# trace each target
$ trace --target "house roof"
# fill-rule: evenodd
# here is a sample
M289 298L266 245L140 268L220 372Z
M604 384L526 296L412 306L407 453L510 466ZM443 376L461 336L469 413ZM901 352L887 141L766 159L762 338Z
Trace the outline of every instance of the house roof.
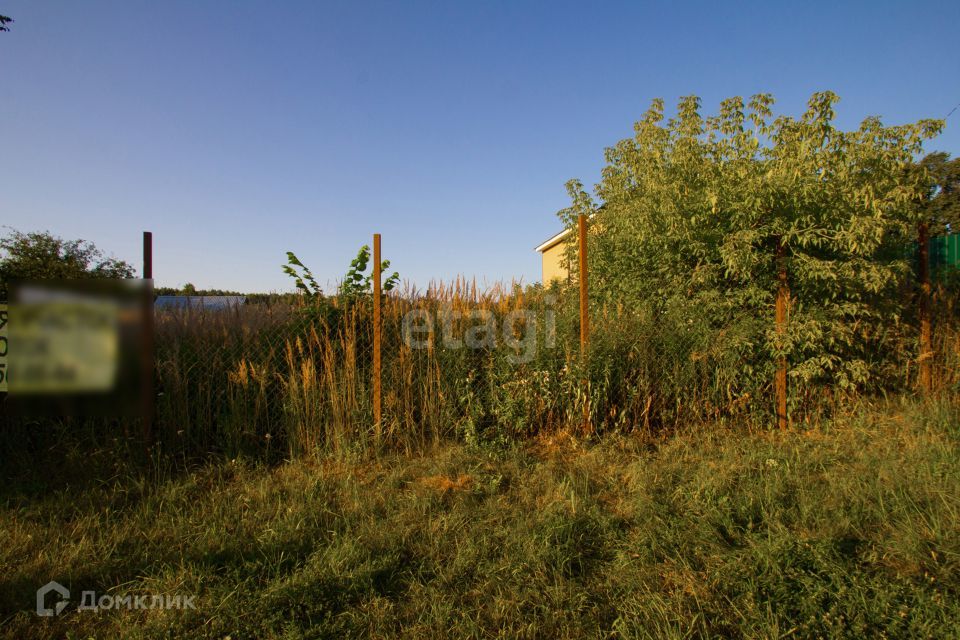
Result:
M563 240L573 229L568 227L548 239L539 245L535 247L535 251L542 253L543 252L555 246ZM597 214L593 213L588 216L588 220L592 219ZM600 209L602 210L606 205L601 205Z
M536 247L534 250L541 253L551 248L560 242L570 233L571 229L567 228L556 234L545 241Z
M156 309L190 309L223 310L243 305L246 300L246 296L189 296L161 295L156 298L154 305Z

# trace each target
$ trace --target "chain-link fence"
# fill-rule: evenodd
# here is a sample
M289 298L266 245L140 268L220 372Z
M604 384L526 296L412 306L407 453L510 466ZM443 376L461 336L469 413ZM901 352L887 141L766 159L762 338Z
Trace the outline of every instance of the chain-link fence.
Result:
M373 299L370 295L348 299L329 298L296 304L250 304L226 311L181 311L156 314L157 438L164 447L196 451L263 452L294 456L316 450L347 450L375 446L415 449L446 438L474 441L518 438L583 425L585 411L592 432L652 432L720 420L749 421L764 429L776 424L775 379L782 364L756 339L775 328L775 316L742 318L720 328L684 314L641 306L590 306L589 358L581 345L579 297L576 288L502 287L481 291L472 284L461 281L420 294L398 293L382 297L381 420L374 416ZM960 367L960 335L953 292L941 288L933 298L933 330L930 354L934 391L957 392ZM872 374L884 392L917 391L920 370L919 331L913 323L891 323L884 343L889 353ZM790 376L786 401L791 418L801 422L834 410L865 390L821 385Z
M484 289L462 279L422 291L393 291L376 299L371 293L326 297L255 297L246 304L217 309L188 306L154 310L153 331L155 375L151 445L165 452L198 455L215 452L284 458L321 450L346 450L384 446L412 450L450 437L469 442L510 439L570 428L592 432L653 432L719 420L750 421L763 428L776 423L778 373L786 373L785 413L797 421L812 420L863 392L917 391L926 368L929 392L960 392L960 327L956 287L945 280L932 287L927 317L932 331L923 347L920 315L908 313L881 323L880 352L864 365L875 382L871 388L826 384L800 376L790 358L777 357L766 342L779 326L774 308L765 316L741 314L720 326L686 306L673 307L639 302L584 300L579 279L566 286L495 286ZM34 441L44 429L36 421L7 432L10 440ZM374 303L381 304L380 376L374 369ZM138 429L106 420L98 429L137 438ZM916 299L909 291L903 298L904 309L916 311ZM374 406L379 394L380 420Z

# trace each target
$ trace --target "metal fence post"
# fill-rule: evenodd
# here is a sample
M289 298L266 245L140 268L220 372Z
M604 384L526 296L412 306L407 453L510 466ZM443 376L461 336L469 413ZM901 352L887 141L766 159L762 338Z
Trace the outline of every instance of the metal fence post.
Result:
M920 387L923 392L929 393L933 388L932 361L933 354L930 303L931 285L929 263L929 231L927 222L919 222L918 227L918 277L920 290L919 298L920 344L919 365Z
M785 258L785 248L782 239L778 238L776 252L777 278L778 284L776 302L776 330L778 335L783 336L786 330L787 318L787 309L789 297L789 288ZM787 402L787 362L785 356L779 356L775 378L775 388L777 421L779 429L784 430L788 428Z
M380 234L375 233L373 237L373 355L372 390L373 415L376 437L380 440L382 427L381 420L382 416L381 393L381 251L381 238Z
M154 405L155 398L154 387L154 314L152 242L152 231L143 231L143 260L144 298L143 337L142 335L141 395L142 433L145 445L149 448L153 435Z
M580 305L580 342L582 362L584 369L584 390L585 394L583 423L584 433L592 433L590 417L589 374L588 370L589 356L589 315L588 311L587 228L587 216L581 213L578 217L579 273Z

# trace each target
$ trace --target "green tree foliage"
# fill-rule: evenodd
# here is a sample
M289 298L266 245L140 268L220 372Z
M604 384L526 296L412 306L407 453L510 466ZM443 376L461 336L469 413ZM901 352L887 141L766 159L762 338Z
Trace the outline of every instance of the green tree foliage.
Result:
M558 215L568 224L580 213L596 214L590 239L591 298L601 303L625 304L659 319L660 326L704 337L703 344L742 370L745 387L767 382L774 356L787 355L794 379L825 381L843 387L865 384L878 369L876 350L885 337L884 327L898 322L895 292L910 263L902 248L914 229L916 206L926 192L922 174L910 170L925 141L940 132L943 121L925 120L904 126L884 126L877 117L869 117L853 132L834 127L835 93L814 93L800 118L773 114L773 96L757 94L746 103L739 96L722 101L718 115L704 116L697 96L681 98L675 117L665 119L663 100L656 100L634 128L634 135L606 150L606 164L595 192L603 204L598 208L576 180L567 184L574 203ZM792 290L789 331L778 337L773 324L779 246Z
M297 257L293 252L288 251L287 256L288 260L287 264L282 266L283 271L294 280L297 290L303 293L307 298L317 298L323 295L322 290L316 281L312 273Z
M367 294L372 292L372 273L366 273L371 258L369 245L363 245L359 250L357 255L351 262L350 267L339 287L339 295L347 297L354 297ZM384 292L392 290L399 282L399 274L395 271L381 284ZM381 265L381 272L385 272L390 266L390 260L382 260Z
M947 152L935 152L927 155L919 164L926 189L920 205L920 215L928 224L931 235L940 235L960 232L960 158L951 159Z
M366 273L371 258L369 245L362 245L338 288L338 295L348 299L372 293L372 273ZM288 263L282 267L285 273L294 279L297 289L309 298L317 298L323 296L322 291L309 268L302 263L293 252L287 251ZM399 274L395 271L381 284L384 292L392 290L399 282ZM386 271L390 265L389 259L381 262L381 271Z
M12 229L10 234L0 240L0 298L6 299L10 282L17 280L72 279L95 278L134 278L134 269L129 263L106 257L94 244L84 240L66 240L46 232L23 233Z

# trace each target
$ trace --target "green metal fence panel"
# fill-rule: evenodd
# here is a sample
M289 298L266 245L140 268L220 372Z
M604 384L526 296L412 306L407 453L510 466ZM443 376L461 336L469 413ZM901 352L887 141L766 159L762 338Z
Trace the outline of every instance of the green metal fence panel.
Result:
M945 277L949 273L960 272L960 233L955 233L950 235L933 237L928 240L928 250L930 273L933 278L938 279ZM911 250L915 266L918 254L918 245L913 243Z
M960 233L934 237L929 240L929 261L931 274L936 279L942 278L955 271L960 271Z

